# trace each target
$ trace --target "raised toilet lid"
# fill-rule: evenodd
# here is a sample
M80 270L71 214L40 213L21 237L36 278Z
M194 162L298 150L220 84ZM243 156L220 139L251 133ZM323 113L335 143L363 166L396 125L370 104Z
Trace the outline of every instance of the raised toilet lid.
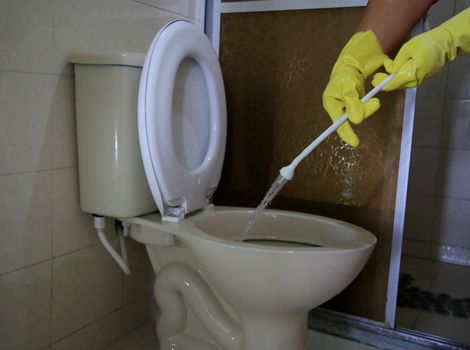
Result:
M222 75L217 56L209 40L199 28L188 21L180 20L170 23L158 32L150 45L141 74L138 101L138 128L141 152L146 176L155 201L164 220L171 221L179 221L188 213L205 207L218 185L223 164L226 136L226 103Z

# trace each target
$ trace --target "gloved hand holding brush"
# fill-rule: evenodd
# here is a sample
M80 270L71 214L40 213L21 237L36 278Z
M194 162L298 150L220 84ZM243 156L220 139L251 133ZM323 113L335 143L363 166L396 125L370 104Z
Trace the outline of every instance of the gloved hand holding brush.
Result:
M381 47L374 33L370 31L360 32L353 35L340 54L337 61L332 70L329 82L323 93L323 105L333 121L335 121L346 112L349 120L355 124L359 124L366 118L372 114L380 108L380 102L376 97L363 104L359 100L364 94L364 80L382 65L387 56L382 51ZM337 129L339 136L346 142L352 146L358 146L359 140L348 121L347 121Z

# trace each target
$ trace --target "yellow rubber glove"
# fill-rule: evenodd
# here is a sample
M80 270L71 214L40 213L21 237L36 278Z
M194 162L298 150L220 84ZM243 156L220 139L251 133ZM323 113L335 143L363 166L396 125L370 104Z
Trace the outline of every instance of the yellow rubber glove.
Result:
M470 7L439 26L427 32L421 34L411 39L402 46L394 60L385 59L384 66L388 74L396 73L396 77L382 89L385 91L389 91L402 88L409 88L418 86L423 80L436 74L442 69L446 62L454 60L458 54L470 53ZM372 83L375 87L389 75L384 73L378 73L374 75Z
M369 76L378 68L382 65L386 56L382 51L381 47L374 33L370 30L365 32L359 32L353 35L341 52L332 70L329 82L326 87L323 94L323 106L334 122L346 112L348 116L348 120L355 124L360 123L380 108L380 102L376 97L363 104L359 101L364 94L364 81ZM347 120L342 126L337 129L338 134L343 141L354 147L359 146L359 139Z

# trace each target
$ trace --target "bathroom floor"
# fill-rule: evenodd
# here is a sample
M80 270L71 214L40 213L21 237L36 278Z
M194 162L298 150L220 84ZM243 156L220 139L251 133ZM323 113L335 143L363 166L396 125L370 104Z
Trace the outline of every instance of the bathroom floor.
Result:
M154 322L147 324L140 328L139 328L132 333L120 339L114 343L102 350L157 350L159 349Z
M444 337L463 344L470 344L470 267L441 263L425 259L409 257L402 257L401 272L397 313L397 326ZM108 346L105 350L158 350L158 341L156 335L154 323L149 323L123 338ZM375 348L317 332L309 331L309 349L324 349L333 350L337 349L360 350L371 350Z
M149 323L123 338L108 346L103 350L157 350L159 349L157 337L155 331L155 327L154 323ZM309 331L309 338L308 349L317 349L340 350L348 349L349 350L373 350L377 348L372 347L329 335L313 331Z
M425 259L410 257L403 257L401 267L397 314L396 320L397 326L431 334L450 339L463 344L470 344L470 267L442 263Z

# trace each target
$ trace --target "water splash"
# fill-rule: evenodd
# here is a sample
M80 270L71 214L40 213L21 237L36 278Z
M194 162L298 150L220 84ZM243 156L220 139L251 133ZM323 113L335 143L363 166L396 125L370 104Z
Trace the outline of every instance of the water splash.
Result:
M280 175L278 176L269 189L261 202L255 210L252 215L241 235L241 242L246 238L248 234L252 229L254 225L261 216L264 210L272 201L281 190L287 182L288 180Z

